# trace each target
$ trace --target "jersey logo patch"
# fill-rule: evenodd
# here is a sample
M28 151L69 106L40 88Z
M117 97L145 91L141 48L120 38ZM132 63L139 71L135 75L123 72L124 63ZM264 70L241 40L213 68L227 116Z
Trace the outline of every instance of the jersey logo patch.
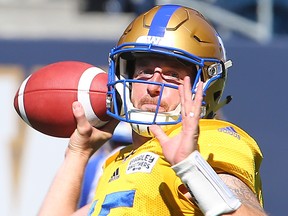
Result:
M232 126L228 126L230 127L219 128L218 130L219 132L223 132L233 136L236 138L240 140L240 136Z
M128 174L139 172L147 173L151 173L151 172L159 157L160 156L151 152L145 152L147 153L143 153L131 159L127 167L126 172Z
M113 181L119 178L120 177L119 172L119 166L113 173L110 179L109 178L109 182Z

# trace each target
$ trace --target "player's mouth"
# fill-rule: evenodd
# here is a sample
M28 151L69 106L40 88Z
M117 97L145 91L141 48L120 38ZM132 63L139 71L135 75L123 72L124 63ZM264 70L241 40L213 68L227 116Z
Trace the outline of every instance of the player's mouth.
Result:
M157 107L158 106L154 104L150 104L146 103L148 104L142 104L140 109L146 111L152 112L156 112ZM166 112L166 109L164 107L160 106L158 110L158 112Z

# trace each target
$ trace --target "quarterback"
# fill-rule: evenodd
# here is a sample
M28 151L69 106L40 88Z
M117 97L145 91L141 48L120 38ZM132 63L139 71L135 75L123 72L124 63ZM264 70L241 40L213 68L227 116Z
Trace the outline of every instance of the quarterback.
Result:
M100 129L93 128L87 120L80 102L73 102L73 112L78 125L71 138L65 155L65 159L40 209L39 215L112 215L150 215L172 215L176 216L183 215L264 215L261 182L259 171L262 159L262 154L255 140L241 128L229 122L215 119L215 114L221 107L229 102L229 98L221 100L227 77L228 68L232 66L232 62L226 58L225 48L220 36L198 11L178 5L157 6L137 17L124 31L117 44L109 54L109 74L107 100L107 113L114 119ZM133 143L117 152L108 158L103 166L103 174L99 181L92 203L78 210L77 207L83 176L89 157L111 137L118 121L128 122L131 126Z

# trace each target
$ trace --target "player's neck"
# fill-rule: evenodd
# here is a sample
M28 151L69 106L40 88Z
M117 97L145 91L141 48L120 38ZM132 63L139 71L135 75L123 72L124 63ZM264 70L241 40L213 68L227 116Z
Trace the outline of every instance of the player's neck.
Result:
M134 131L132 131L132 137L134 149L137 149L138 148L146 142L152 138L150 137L145 137L140 135Z

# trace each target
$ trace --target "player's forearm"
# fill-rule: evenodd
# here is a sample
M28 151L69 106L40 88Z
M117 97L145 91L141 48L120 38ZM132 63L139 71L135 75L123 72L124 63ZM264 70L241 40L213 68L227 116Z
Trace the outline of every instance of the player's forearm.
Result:
M217 174L211 166L204 159L198 151L195 151L182 161L172 166L173 169L180 178L189 191L192 199L191 201L195 201L202 212L207 216L220 215L245 215L250 216L259 215L266 215L255 195L247 185L235 176L228 174Z
M68 149L66 153L65 159L63 163L58 171L54 180L46 196L38 215L40 216L59 215L63 216L67 215L71 215L76 210L78 201L80 194L82 181L86 165L89 159L89 154L82 154L74 152Z
M227 214L223 214L223 216L244 216L242 215L249 216L268 216L262 208L255 207L248 205L242 204L241 207L234 212Z
M249 187L240 180L234 176L227 174L219 174L220 177L231 190L240 200L242 204L241 207L231 214L224 214L227 215L231 215L235 216L239 215L256 216L266 216L267 214L261 205L255 194L251 191Z

